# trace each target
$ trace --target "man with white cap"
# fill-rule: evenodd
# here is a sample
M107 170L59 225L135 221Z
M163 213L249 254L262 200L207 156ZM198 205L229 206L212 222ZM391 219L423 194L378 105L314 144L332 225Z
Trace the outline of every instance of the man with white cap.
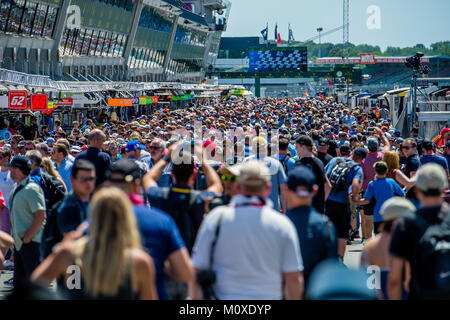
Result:
M401 197L393 197L384 202L380 209L380 214L383 220L380 226L380 232L373 238L368 241L363 249L361 257L361 265L365 270L370 266L378 266L381 272L380 276L381 280L381 290L380 295L384 300L388 300L387 287L387 280L391 265L391 259L389 253L389 247L391 240L391 232L396 219L407 216L412 218L416 209L412 202ZM403 287L402 297L406 298L407 294Z
M234 166L231 170L238 175L237 195L232 198L230 205L216 208L207 215L200 228L193 250L192 260L198 274L197 281L190 285L190 298L195 299L202 299L202 294L211 293L212 288L216 297L221 300L236 299L240 300L281 299L283 295L287 299L301 299L303 291L303 266L296 229L292 223L287 217L272 209L269 203L265 203L271 189L269 168L261 161L253 160ZM205 270L212 270L217 280L211 287L202 278Z
M392 257L391 271L389 275L388 284L389 299L400 299L402 278L404 266L409 264L411 268L411 280L409 286L409 300L426 299L450 299L450 272L449 268L450 226L450 217L448 205L443 201L443 193L448 187L448 175L440 165L433 163L428 163L418 169L416 176L415 193L420 203L420 207L413 218L402 217L396 224L392 233L392 240L390 246L390 253Z

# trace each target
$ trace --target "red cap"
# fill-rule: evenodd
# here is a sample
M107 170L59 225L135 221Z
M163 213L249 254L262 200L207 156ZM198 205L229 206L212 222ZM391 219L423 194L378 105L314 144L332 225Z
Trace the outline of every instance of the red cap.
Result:
M209 148L207 147L211 146L210 149L212 150L216 150L217 146L216 145L213 141L209 141L209 140L205 142L204 142L202 146L204 148Z
M450 132L450 128L444 128L443 130L442 128L441 134L442 136L449 132Z
M86 146L85 144L82 148L83 151L87 150L88 148L87 144Z

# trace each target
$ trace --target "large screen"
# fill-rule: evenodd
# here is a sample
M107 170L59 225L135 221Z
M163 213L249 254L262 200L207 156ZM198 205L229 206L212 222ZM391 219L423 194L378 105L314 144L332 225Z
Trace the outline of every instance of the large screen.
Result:
M280 47L275 47L273 48L266 48L250 49L249 54L249 71L252 72L264 71L283 70L301 71L306 73L307 69L307 47L288 47L284 48Z

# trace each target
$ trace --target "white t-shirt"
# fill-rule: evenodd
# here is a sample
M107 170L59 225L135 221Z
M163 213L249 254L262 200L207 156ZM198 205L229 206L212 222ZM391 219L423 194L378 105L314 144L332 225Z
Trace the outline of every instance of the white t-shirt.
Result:
M231 200L232 206L222 206L215 209L207 215L201 226L193 250L192 259L194 267L206 270L209 266L211 244L214 238L219 217L223 216L219 234L213 256L213 268L217 279L214 289L216 294L220 300L274 300L282 298L282 273L289 272L303 271L303 263L301 258L297 232L291 221L285 216L275 211L268 205L263 207L253 206L238 206L244 203L261 203L256 197L248 198L238 195Z
M5 202L7 208L9 208L9 200L11 192L14 186L14 182L12 178L11 179L10 171L2 171L0 168L0 189L2 192Z

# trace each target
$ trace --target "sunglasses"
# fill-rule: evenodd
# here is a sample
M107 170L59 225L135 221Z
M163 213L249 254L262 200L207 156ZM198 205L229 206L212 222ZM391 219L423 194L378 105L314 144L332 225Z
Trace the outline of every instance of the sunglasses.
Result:
M136 141L140 140L140 137L133 137L129 139Z
M411 147L407 146L402 146L402 149L406 149L407 150L411 149Z
M81 177L77 179L81 182L85 182L87 181L91 182L96 180L96 178L94 177Z
M237 182L237 178L236 176L228 175L222 175L221 179L222 179L223 182L228 182L228 181L232 183L233 183Z
M147 147L150 149L148 150L156 150L161 149L161 147L151 146Z
M109 150L116 150L118 148L116 147L109 147Z

